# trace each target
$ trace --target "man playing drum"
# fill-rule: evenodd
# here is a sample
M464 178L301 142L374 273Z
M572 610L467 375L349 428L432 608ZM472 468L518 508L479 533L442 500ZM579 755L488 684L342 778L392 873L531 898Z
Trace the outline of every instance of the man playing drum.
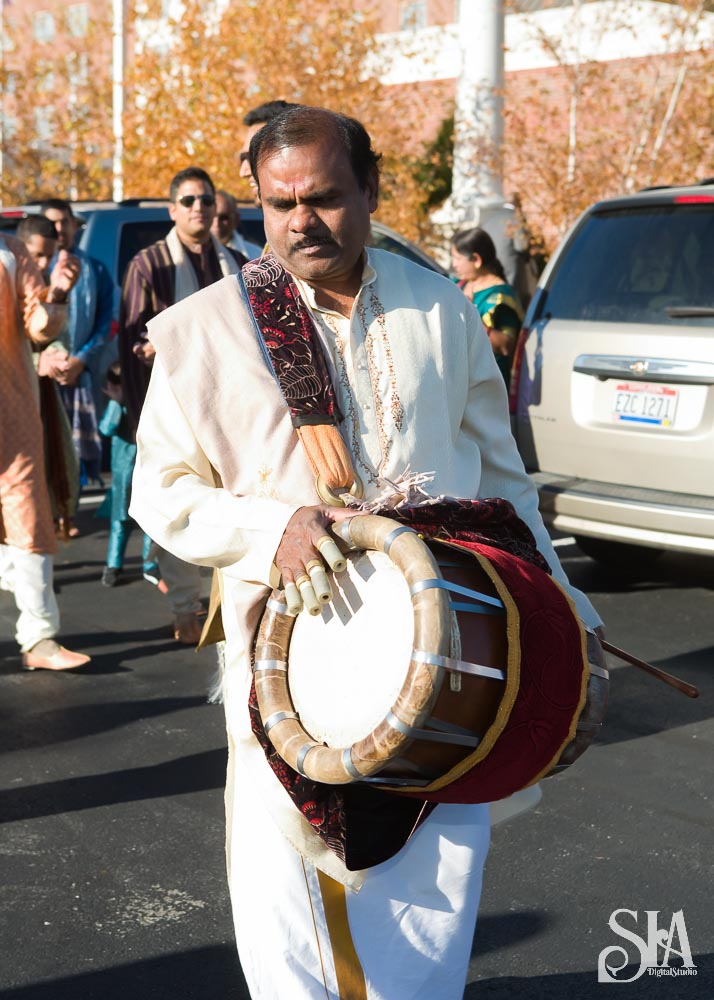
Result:
M322 567L331 526L355 513L328 501L332 494L351 490L371 500L406 471L433 473L429 493L469 499L499 497L511 502L587 627L601 624L586 597L569 586L539 515L536 491L524 471L510 432L505 388L478 314L451 281L394 255L365 247L378 195L378 157L359 122L321 109L294 107L264 126L251 142L251 167L258 182L271 254L249 265L243 281L230 276L161 314L148 325L156 359L139 429L132 514L152 538L182 559L220 570L226 649L225 702L230 753L226 794L228 868L239 955L252 996L261 1000L326 997L347 1000L458 1000L463 993L489 839L488 805L438 804L390 860L354 872L314 832L310 809L296 810L250 726L251 656L256 630L271 589L286 584L286 600L314 602L309 575ZM326 412L341 436L327 456L313 415ZM349 481L339 479L340 446L345 450ZM332 469L332 486L322 480L324 467Z

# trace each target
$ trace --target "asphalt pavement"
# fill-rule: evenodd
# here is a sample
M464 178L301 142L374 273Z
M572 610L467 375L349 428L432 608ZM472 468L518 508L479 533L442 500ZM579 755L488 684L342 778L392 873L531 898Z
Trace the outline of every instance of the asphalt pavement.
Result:
M224 868L223 788L226 760L223 710L205 700L215 667L215 653L182 648L173 641L166 599L140 576L139 533L130 542L126 579L112 591L99 585L108 532L85 505L79 519L82 536L60 549L55 571L64 643L93 655L91 665L71 673L24 672L13 640L15 612L10 596L0 592L0 885L0 997L9 1000L249 1000L236 956ZM714 697L714 580L712 561L668 555L646 579L601 570L565 539L559 550L572 579L590 594L607 623L611 640L701 686L701 698L691 702L627 666L613 669L611 705L602 741L565 774L545 782L543 802L531 815L495 829L465 998L559 1000L607 996L612 985L598 982L598 955L609 946L624 946L629 964L619 978L638 972L638 948L608 926L612 912L624 908L638 913L621 921L647 939L647 911L657 911L656 926L666 939L675 913L681 910L697 974L684 977L642 975L620 989L625 1000L711 1000L714 996L714 955L712 766ZM681 934L670 942L681 950Z

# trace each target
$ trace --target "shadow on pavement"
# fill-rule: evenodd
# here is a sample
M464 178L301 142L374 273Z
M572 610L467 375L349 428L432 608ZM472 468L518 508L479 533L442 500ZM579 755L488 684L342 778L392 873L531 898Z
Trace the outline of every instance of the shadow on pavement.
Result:
M464 994L464 1000L559 1000L596 1000L602 996L602 991L615 984L600 984L597 980L597 970L593 969L585 972L518 977L508 976L479 980L468 985ZM692 956L697 972L697 976L667 977L655 978L645 971L641 977L630 983L622 984L627 1000L651 1000L655 997L660 997L664 1000L712 1000L712 975L714 971L714 954ZM620 975L623 979L633 976L639 967L633 965L623 969Z
M696 588L711 589L714 585L714 557L670 552L664 553L654 564L640 567L634 563L625 569L601 564L584 555L576 545L559 549L558 553L571 583L591 595L642 592L665 589L679 590Z
M163 956L103 970L4 990L0 995L3 1000L124 1000L128 997L142 1000L250 1000L234 946L226 944L202 948L176 954Z
M220 748L154 765L36 784L29 787L0 790L0 822L18 821L135 801L179 795L223 788L226 780L227 748Z
M478 963L479 956L494 952L506 947L510 947L532 938L536 938L547 932L556 921L542 910L524 910L524 911L485 915L478 917L472 955L472 960Z
M714 686L712 682L714 655L714 646L658 661L654 664L697 686L701 692L698 699L690 699L632 666L611 671L609 704L602 731L597 740L598 744L611 744L635 739L710 719L714 713Z
M120 728L139 720L145 720L176 712L205 706L206 700L203 696L146 699L100 704L66 705L53 709L15 716L12 712L0 712L0 751L7 752L32 749L70 740L75 740ZM51 681L53 677L47 672L41 676Z

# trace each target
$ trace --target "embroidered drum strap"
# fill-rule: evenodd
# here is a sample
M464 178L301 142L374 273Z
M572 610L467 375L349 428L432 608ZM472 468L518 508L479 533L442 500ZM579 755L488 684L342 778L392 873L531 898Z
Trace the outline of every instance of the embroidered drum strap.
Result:
M292 422L300 438L316 477L333 493L349 491L355 482L355 474L350 455L337 425L341 417L320 342L311 316L290 276L271 253L244 266L240 277L242 281L266 358L271 367L291 415ZM332 501L333 497L321 497Z

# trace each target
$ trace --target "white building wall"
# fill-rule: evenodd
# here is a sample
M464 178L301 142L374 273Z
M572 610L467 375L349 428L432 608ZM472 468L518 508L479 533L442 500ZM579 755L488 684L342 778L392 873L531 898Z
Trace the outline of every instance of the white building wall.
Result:
M508 14L505 19L505 71L538 70L575 62L602 61L643 58L702 47L714 47L714 13L703 13L695 30L681 33L682 10L676 6L651 0L599 0L599 2L522 14ZM433 26L413 31L379 35L381 50L379 60L381 81L391 85L433 81L457 78L461 73L462 53L456 24Z

